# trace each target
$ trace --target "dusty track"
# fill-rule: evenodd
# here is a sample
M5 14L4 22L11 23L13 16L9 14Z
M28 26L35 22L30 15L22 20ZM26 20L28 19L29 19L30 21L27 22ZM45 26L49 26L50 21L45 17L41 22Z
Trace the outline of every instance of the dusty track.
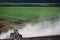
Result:
M60 35L57 35L53 36L49 36L37 37L25 38L20 39L22 40L60 40ZM1 40L13 40L11 39L0 39Z

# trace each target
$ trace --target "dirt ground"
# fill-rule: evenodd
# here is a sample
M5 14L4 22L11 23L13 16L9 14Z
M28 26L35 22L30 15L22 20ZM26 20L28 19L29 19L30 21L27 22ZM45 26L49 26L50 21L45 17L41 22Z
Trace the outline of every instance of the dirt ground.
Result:
M60 35L57 35L53 36L49 36L37 37L25 38L20 39L22 40L60 40ZM0 39L1 40L13 40L11 39Z
M0 27L0 32L4 32L9 30L10 29L15 29L11 26L10 25L11 23L7 20L0 20L0 25L3 25L1 26Z

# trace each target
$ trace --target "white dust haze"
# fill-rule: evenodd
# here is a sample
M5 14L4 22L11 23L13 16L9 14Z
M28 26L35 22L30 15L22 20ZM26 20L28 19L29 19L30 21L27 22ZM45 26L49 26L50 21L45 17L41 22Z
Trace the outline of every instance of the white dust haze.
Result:
M60 17L57 21L52 24L52 21L48 20L46 20L40 21L34 24L30 23L26 24L24 28L20 29L18 29L19 33L23 35L22 36L26 38L27 37L35 37L42 36L55 35L60 35ZM14 31L13 30L9 30L9 31L0 35L0 39L5 39L5 38L9 37L10 33Z

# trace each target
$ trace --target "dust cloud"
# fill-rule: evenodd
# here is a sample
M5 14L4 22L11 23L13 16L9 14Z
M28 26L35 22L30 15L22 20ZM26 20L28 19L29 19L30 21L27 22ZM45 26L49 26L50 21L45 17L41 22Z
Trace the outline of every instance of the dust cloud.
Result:
M27 37L36 37L40 36L38 37L43 36L56 35L60 35L60 18L55 22L53 24L51 20L45 20L45 19L34 24L30 23L29 23L24 26L24 28L20 29L18 29L18 31L21 35L22 33L22 36L26 38ZM0 35L0 39L4 39L8 37L9 38L10 33L13 32L14 29L12 30L7 31L9 32L3 33Z

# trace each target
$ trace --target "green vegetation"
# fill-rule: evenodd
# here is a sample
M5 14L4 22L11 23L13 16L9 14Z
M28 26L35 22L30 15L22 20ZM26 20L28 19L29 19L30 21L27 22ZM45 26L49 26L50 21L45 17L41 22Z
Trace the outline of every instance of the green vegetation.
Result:
M52 16L56 16L60 14L60 7L0 7L0 18L10 19L8 20L13 19L32 19L36 18L40 16L47 16L51 17Z
M57 19L58 19L58 16L57 15L60 15L60 8L59 7L0 7L0 18L3 18L3 19L8 19L8 20L18 20L18 19L34 19L31 21L30 22L33 22L33 23L38 22L36 21L37 19L35 19L42 16L44 16L45 19L45 15L47 17L48 16L48 17L52 17L49 20L51 20L52 21L52 25L53 23L56 22ZM24 24L13 24L13 23L9 23L9 21L6 20L1 23L8 24L5 26L4 27L0 28L0 31L2 30L2 31L6 31L7 29L21 28L24 27ZM54 16L55 16L55 17ZM7 26L8 25L8 26Z

